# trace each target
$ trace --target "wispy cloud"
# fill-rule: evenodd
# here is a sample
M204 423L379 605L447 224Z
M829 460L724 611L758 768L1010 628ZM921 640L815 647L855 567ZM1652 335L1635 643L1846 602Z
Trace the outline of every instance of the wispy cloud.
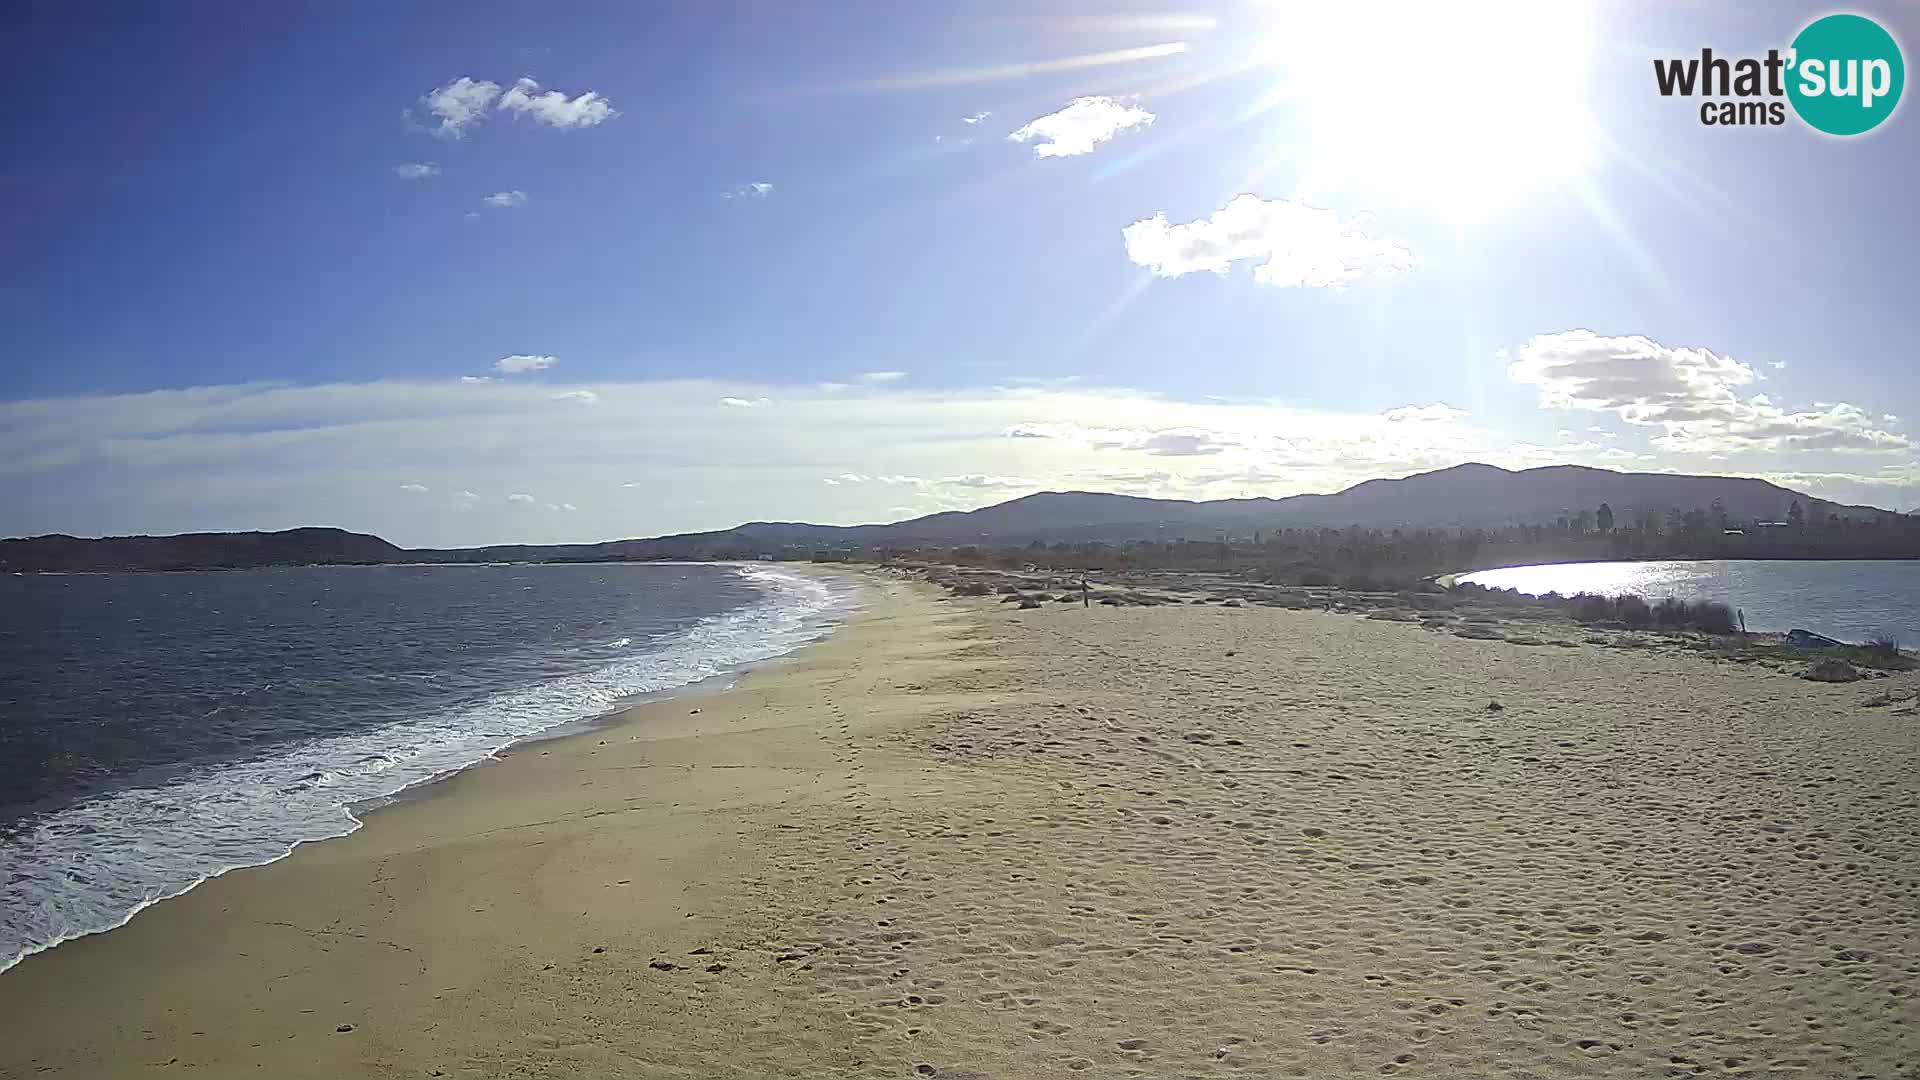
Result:
M1111 97L1091 96L1078 98L1059 111L1034 119L1008 135L1009 140L1020 143L1032 143L1036 156L1043 158L1073 156L1089 153L1121 132L1143 128L1153 123L1155 115L1143 108Z
M512 354L501 357L493 363L494 369L504 374L519 374L550 369L558 363L557 357L549 355L519 354Z
M508 502L523 505L531 505L536 501L533 495L526 493L516 492L510 494L506 497Z
M420 99L420 103L440 124L432 132L441 138L462 139L470 127L484 120L488 108L500 94L500 85L491 81L461 77L431 91Z
M774 190L774 185L769 182L761 181L741 185L722 193L722 199L763 199L769 196Z
M892 370L862 372L858 377L861 382L872 384L896 382L905 379L909 373L904 371Z
M401 178L411 180L425 179L440 175L442 170L438 164L431 162L417 162L415 163L404 163L393 167L393 171Z
M736 408L755 408L764 407L772 403L769 398L760 397L749 399L729 396L720 398L720 405Z
M530 78L522 77L499 98L496 108L526 115L539 123L562 129L593 127L619 115L608 100L595 92L589 91L570 99L558 91L541 91L539 83Z
M1748 364L1704 348L1670 346L1644 336L1606 336L1582 329L1533 337L1515 351L1507 373L1513 381L1537 386L1543 407L1611 412L1630 425L1659 428L1653 444L1665 450L1686 453L1806 450L1901 453L1914 450L1914 441L1888 429L1865 408L1846 402L1814 402L1809 408L1791 412L1763 394L1742 394L1759 376Z
M499 208L516 208L526 204L529 197L524 191L515 189L497 192L484 198L483 202L492 207Z
M962 122L969 125L975 125L980 123L992 115L991 111L981 111L961 118Z
M588 404L593 404L599 401L599 396L595 391L582 388L556 393L551 396L552 400L561 401L573 401Z
M1370 233L1371 218L1365 215L1343 218L1337 212L1283 199L1267 200L1243 193L1209 217L1182 224L1171 224L1164 213L1128 225L1121 231L1128 259L1164 278L1205 271L1224 276L1236 262L1254 261L1253 280L1269 286L1311 288L1340 287L1365 277L1392 275L1408 271L1416 264L1412 252L1397 242L1378 239Z
M429 490L426 486L416 483L406 483L400 485L400 490L416 493L424 493Z

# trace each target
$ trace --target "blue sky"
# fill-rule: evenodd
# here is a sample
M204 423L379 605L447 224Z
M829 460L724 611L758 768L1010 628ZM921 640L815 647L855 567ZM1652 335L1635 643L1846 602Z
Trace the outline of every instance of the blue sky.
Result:
M1194 498L1310 491L1467 460L1765 475L1823 495L1908 509L1920 502L1911 417L1920 415L1912 268L1920 208L1904 190L1920 155L1910 103L1872 135L1832 140L1801 125L1716 129L1653 88L1650 58L1782 48L1820 8L1804 5L1425 6L1351 15L1352 7L1238 2L1213 5L594 4L559 16L516 5L55 5L11 15L0 48L26 103L0 116L0 283L1 534L100 533L337 524L420 544L613 538L774 518L871 521L1072 486ZM1861 5L1905 42L1920 40L1914 7ZM448 123L447 100L474 87L475 116Z

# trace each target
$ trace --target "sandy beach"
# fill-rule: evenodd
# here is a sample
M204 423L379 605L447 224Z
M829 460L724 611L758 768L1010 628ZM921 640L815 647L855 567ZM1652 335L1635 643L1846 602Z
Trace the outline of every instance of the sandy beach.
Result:
M1212 606L1018 608L875 573L861 614L827 641L747 676L735 690L651 703L588 735L533 744L270 866L235 872L141 913L123 929L70 942L0 974L0 1076L989 1076L1915 1076L1920 1065L1920 724L1911 699L1920 674L1841 686L1648 650L1532 647L1317 611Z

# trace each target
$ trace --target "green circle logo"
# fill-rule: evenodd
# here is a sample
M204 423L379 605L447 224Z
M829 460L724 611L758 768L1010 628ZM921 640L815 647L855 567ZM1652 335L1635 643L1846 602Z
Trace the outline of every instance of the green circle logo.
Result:
M1823 17L1806 26L1792 42L1788 95L1794 109L1807 124L1824 133L1839 136L1859 135L1876 127L1894 112L1904 87L1904 62L1895 39L1875 21L1855 14L1836 14Z

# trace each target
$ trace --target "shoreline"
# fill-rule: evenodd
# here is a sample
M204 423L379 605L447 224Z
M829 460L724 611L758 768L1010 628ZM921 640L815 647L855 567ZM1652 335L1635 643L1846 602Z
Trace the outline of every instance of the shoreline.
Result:
M0 1075L146 1076L183 1066L203 1075L639 1076L1204 1075L1593 1075L1890 1073L1920 1052L1896 1005L1920 992L1919 858L1905 841L1920 824L1920 749L1911 736L1920 672L1852 688L1644 650L1470 639L1390 621L1260 605L1048 606L1030 610L872 571L865 608L833 635L715 695L642 705L614 727L525 749L452 778L436 796L373 814L358 833L210 883L114 933L78 940L0 975L0 1007L18 1031L0 1044Z
M135 901L111 923L64 934L0 962L0 978L28 959L82 939L117 932L157 905L189 895L210 882L240 871L270 866L290 858L304 847L350 837L365 827L369 816L387 808L433 797L438 790L465 773L494 764L531 744L580 737L619 723L636 709L667 701L725 692L752 672L780 661L836 633L859 609L859 584L854 575L817 569L808 564L772 564L796 577L837 579L846 592L816 613L807 615L801 625L812 627L811 635L786 651L748 660L691 682L636 694L603 711L566 720L517 736L472 758L432 774L404 782L395 789L342 802L336 807L343 818L336 830L284 840L285 851L210 869L184 884ZM781 595L771 590L760 600L710 617L720 621L760 605L779 606ZM108 798L130 788L92 794L89 799ZM743 568L764 568L762 564L728 564ZM87 806L86 800L62 809Z
M617 749L624 758L702 741L736 743L753 732L744 719L755 700L776 692L800 670L825 665L872 616L873 582L859 582L866 601L844 611L830 634L728 674L732 684L684 692L684 687L584 722L591 726L558 737L521 739L486 760L412 789L424 792L369 810L350 834L297 844L284 858L224 871L165 901L155 901L116 928L69 939L28 956L0 975L0 1015L39 1018L20 1030L36 1034L31 1046L0 1039L0 1076L16 1070L91 1076L136 1074L146 1065L195 1063L217 1075L269 1067L278 1075L327 1076L389 1071L353 1055L363 1043L321 1044L320 1058L274 1056L272 1040L250 1038L245 1045L202 1041L217 1017L264 1012L244 988L260 985L260 975L235 976L234 969L258 972L259 953L307 953L317 963L358 942L361 955L313 983L323 997L369 993L368 982L384 983L393 958L422 950L391 939L375 943L366 932L331 929L363 914L397 848L434 860L479 837L537 828L544 814L526 810L594 797L570 784L528 784L529 774L575 774ZM171 998L184 983L200 984L210 966L228 973L199 988L206 1004L196 1013L207 1018L174 1033L180 1049L220 1046L205 1060L171 1054L148 1062L139 1053L178 1011ZM355 899L342 901L337 894L356 888L311 887L313 879L335 882L342 864L358 868ZM625 794L642 803L703 786L675 776L656 793L646 789ZM312 1035L336 1035L339 1022L365 1027L363 1010L355 1018L313 1026ZM670 769L666 762L614 764L615 771ZM314 1009L298 1008L271 1021L296 1025ZM465 947L440 954L450 964L472 964ZM685 847L711 849L711 839L682 836ZM234 940L274 938L269 947L234 946ZM410 997L412 1008L427 1008L440 994ZM850 578L844 571L808 568L797 572ZM330 910L325 919L302 916L315 906ZM117 1018L100 1031L100 1012ZM619 810L588 808L588 818ZM240 909L253 916L234 923Z

